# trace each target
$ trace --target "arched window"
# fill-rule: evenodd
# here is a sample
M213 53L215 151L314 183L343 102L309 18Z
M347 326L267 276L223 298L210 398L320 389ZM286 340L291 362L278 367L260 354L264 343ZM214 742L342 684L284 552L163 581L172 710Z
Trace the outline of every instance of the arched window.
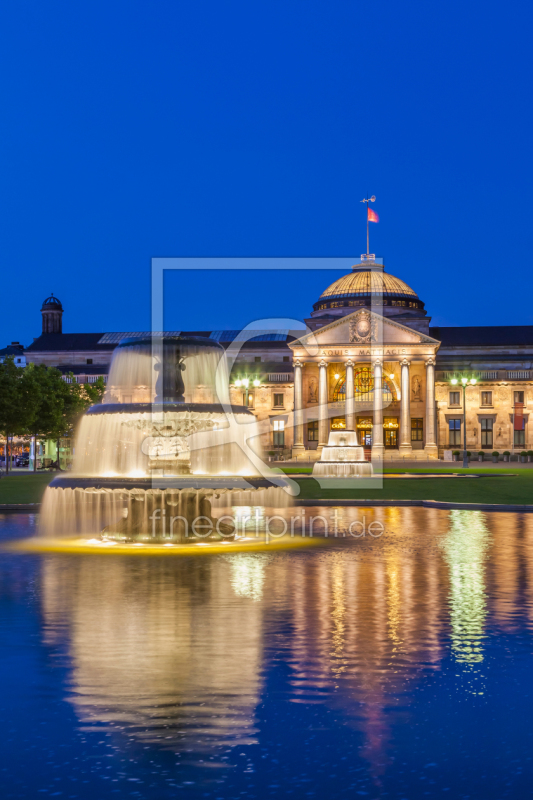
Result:
M374 401L374 380L373 371L370 366L366 366L354 369L354 403L361 402L369 403ZM346 397L346 374L344 371L340 376L335 387L334 392L333 400L341 402L345 401ZM382 387L383 403L390 403L394 401L394 395L388 378L383 378Z

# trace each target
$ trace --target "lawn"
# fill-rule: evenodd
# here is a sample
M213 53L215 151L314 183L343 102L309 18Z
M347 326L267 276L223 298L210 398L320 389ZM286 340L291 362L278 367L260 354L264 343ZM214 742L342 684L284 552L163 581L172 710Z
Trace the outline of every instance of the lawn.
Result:
M55 477L56 473L45 472L47 473L27 474L12 474L3 477L0 481L0 504L13 503L37 503L41 502L44 491L50 481Z
M410 500L414 499L443 501L448 502L512 504L533 504L533 470L500 469L482 471L487 477L467 479L435 479L411 480L391 479L385 480L383 489L331 489L323 488L313 479L297 480L301 487L300 499L321 499ZM439 473L469 473L473 470L451 469L439 469ZM431 473L436 470L424 469L409 469L410 474L423 473ZM406 471L401 469L389 469L389 473ZM492 473L499 473L503 477L488 477Z
M385 480L383 489L322 489L314 479L297 479L301 487L300 499L352 499L391 499L429 499L453 502L523 504L533 504L533 470L517 470L498 468L493 470L485 469L483 475L508 473L503 477L485 477L469 479L440 479L408 480L395 479ZM0 503L39 503L46 487L55 476L55 472L34 474L14 474L0 479ZM448 468L439 468L440 473L459 473L476 471ZM408 469L410 474L435 472L435 469L421 468ZM401 473L407 470L392 468L385 473ZM303 472L299 469L294 471Z

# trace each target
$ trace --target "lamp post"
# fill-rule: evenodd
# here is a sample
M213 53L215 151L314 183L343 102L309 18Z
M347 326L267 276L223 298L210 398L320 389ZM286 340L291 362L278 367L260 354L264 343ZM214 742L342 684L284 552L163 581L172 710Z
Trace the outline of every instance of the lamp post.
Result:
M244 378L235 380L235 387L241 387L241 386L245 388L245 407L248 408L250 379L248 378ZM253 387L260 387L260 379L253 379Z
M460 379L463 391L463 440L464 444L463 455L463 468L468 468L467 444L466 435L466 387L468 384L473 385L477 384L477 379L473 377L472 378L462 377ZM458 384L458 378L452 378L450 383L454 386Z

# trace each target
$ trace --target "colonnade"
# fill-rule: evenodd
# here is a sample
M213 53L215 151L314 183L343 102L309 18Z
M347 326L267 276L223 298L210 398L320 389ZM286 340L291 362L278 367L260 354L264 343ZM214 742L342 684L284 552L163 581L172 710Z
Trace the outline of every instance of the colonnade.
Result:
M399 451L400 457L412 454L410 396L411 392L410 359L405 359L400 362L401 371L400 386L400 426ZM373 405L372 458L382 458L384 451L383 416L383 363L379 358L372 361L374 382ZM425 359L426 381L425 451L429 455L437 456L437 450L435 424L435 363L433 358ZM327 443L330 429L330 412L328 400L328 361L319 361L318 401L318 448L319 452ZM303 361L294 361L294 443L293 448L296 452L304 450L303 367ZM343 363L346 370L345 417L347 430L355 430L354 362L350 358Z

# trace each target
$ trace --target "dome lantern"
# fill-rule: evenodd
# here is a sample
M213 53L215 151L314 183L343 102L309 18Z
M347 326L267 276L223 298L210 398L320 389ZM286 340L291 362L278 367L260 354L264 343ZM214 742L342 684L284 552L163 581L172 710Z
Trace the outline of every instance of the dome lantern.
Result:
M41 308L42 320L42 333L62 333L62 321L63 309L61 301L51 293L51 295L44 300Z

